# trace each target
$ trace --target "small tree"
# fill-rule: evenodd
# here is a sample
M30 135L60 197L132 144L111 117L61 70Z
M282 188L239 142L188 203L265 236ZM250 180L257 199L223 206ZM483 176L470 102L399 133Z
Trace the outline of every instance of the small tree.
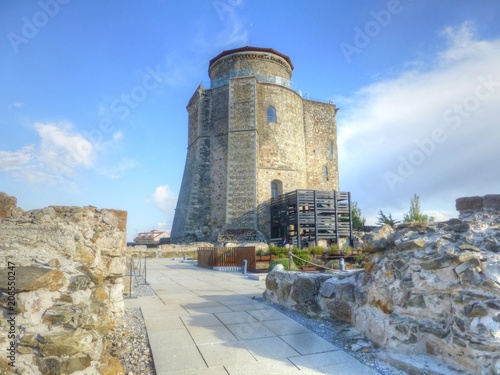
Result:
M391 213L390 213L387 215L384 214L382 210L379 210L379 212L377 222L378 225L389 225L392 227L393 227L397 224L401 222L398 220L393 219Z
M362 216L362 214L361 209L357 206L357 202L352 201L352 210L351 208L352 213L352 225L354 229L359 229L365 226L366 218Z
M427 223L432 222L434 221L434 217L423 214L423 213L420 208L419 200L419 196L415 193L413 198L412 198L410 207L409 212L404 215L403 221L406 223L414 222Z

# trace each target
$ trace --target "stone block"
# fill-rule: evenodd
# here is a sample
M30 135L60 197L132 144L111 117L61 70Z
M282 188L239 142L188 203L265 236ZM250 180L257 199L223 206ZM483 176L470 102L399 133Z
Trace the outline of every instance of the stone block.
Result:
M47 289L51 291L57 291L63 286L65 277L64 273L58 270L53 270L48 268L44 268L31 266L23 266L21 267L16 267L16 290L19 292L26 292L41 289ZM5 292L8 290L7 283L9 269L4 268L0 270L0 290Z
M500 210L500 195L496 195L490 194L492 195L485 195L483 198L483 206L484 208L493 210L498 211Z
M458 276L459 275L465 271L471 268L479 266L481 264L479 260L476 258L471 258L462 263L454 269Z
M12 217L13 211L16 209L17 205L17 198L12 196L7 195L6 193L0 192L0 218L8 218Z
M40 347L40 352L44 358L53 356L60 357L74 355L77 353L90 353L93 347L92 343L93 339L92 333L81 331L65 331L67 332L50 333L41 335L43 342Z
M352 322L352 305L347 302L335 299L327 302L327 306L331 317L337 319L350 323Z
M455 257L447 254L443 254L436 257L432 259L421 262L420 265L423 269L428 270L433 270L445 268L449 266L454 262L455 258Z
M482 210L483 206L483 197L478 196L475 196L471 197L464 197L456 199L456 207L457 211L472 210Z
M310 277L302 277L295 279L292 285L292 289L290 295L293 300L300 303L300 302L311 301L315 299L318 292L319 287L317 281Z
M480 317L484 317L488 315L488 311L487 307L481 304L471 304L473 305L469 305L464 308L464 315L470 318Z
M84 371L88 369L91 365L91 358L88 356L77 356L79 357L65 358L59 358L55 357L45 358L39 358L37 362L38 362L38 367L43 374L71 374L78 371Z
M363 239L363 250L370 253L384 251L389 245L389 237L394 233L394 229L388 225L384 225L383 227L377 228L373 231L366 234Z

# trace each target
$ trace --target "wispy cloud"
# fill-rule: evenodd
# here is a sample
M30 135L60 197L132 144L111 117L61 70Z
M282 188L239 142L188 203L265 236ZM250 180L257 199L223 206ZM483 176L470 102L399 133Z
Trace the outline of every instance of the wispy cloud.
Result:
M167 219L172 220L174 212L177 202L177 195L172 191L168 185L161 185L156 187L155 191L148 197L148 201L150 202L163 213L166 215Z
M26 104L22 102L16 102L14 103L10 105L9 104L9 108L13 108L18 109L22 108L27 105Z
M242 19L238 12L238 8L245 3L240 0L226 3L221 1L216 1L212 3L214 12L218 17L219 23L210 24L210 27L214 27L220 31L214 32L207 32L206 28L201 28L194 38L193 43L200 49L206 51L219 51L225 49L244 46L248 44L249 38L249 34L248 27Z
M27 146L19 150L11 152L9 151L0 151L0 170L7 171L14 171L22 169L24 166L32 161L34 156L33 157L34 146Z
M94 169L99 155L107 148L101 143L92 143L69 122L46 123L38 122L33 125L33 130L39 135L39 143L30 145L15 151L0 151L0 171L10 174L14 178L34 184L39 184L71 182L79 171L83 169ZM118 165L118 170L122 172L132 166L124 162ZM121 135L118 131L109 142L116 143L120 141Z
M443 198L452 206L456 197L463 195L478 195L490 192L500 181L500 170L490 167L500 161L497 144L500 140L500 129L498 125L498 103L500 99L500 40L478 40L473 22L467 22L457 27L448 27L440 33L448 40L447 48L430 58L431 63L407 65L405 71L392 78L385 79L362 88L349 101L348 110L339 120L339 153L342 188L354 191L354 199L360 201L360 206L370 207L368 215L375 215L379 208L407 206L414 193L419 194L431 207L443 207ZM434 212L440 218L440 212Z
M37 123L33 126L40 136L39 157L40 160L48 170L59 172L63 174L71 174L75 168L83 167L88 168L92 166L96 157L95 149L94 145L90 142L81 134L75 131L72 124L66 122L57 124L43 123Z
M122 158L119 162L108 168L100 168L98 171L99 174L104 176L110 179L117 179L123 176L124 173L135 168L139 167L139 162L126 158Z

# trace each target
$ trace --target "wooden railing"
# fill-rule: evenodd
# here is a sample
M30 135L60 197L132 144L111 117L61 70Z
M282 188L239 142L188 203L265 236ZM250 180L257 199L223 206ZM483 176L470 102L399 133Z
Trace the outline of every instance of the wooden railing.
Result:
M222 248L207 247L203 248L198 248L198 266L209 268L218 267L242 267L243 259L247 259L247 270L251 272L256 272L256 252L255 247Z

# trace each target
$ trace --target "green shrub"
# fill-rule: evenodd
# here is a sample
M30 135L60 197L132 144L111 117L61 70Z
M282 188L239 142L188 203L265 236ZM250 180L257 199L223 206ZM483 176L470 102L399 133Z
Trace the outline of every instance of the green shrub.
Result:
M301 266L307 265L311 258L307 252L296 248L294 248L293 250L292 248L292 253L297 257L293 257L293 260L296 265L296 266L300 267Z
M318 246L314 246L307 249L311 255L319 255L323 254L324 250L323 248Z
M269 250L268 250L270 255L278 255L278 253L280 250L281 249L277 246L272 244L269 246Z
M285 270L289 271L289 260L286 258L279 258L281 259L276 259L270 262L268 271L270 272L277 264L281 264L284 266ZM296 266L292 264L292 271L297 271L297 267Z
M342 248L342 252L343 251L347 254L353 254L354 250L351 246L345 246Z
M333 244L330 246L330 250L333 255L337 255L339 253L339 249L338 244Z
M256 251L256 255L259 256L263 255L264 251L261 249L259 249Z

